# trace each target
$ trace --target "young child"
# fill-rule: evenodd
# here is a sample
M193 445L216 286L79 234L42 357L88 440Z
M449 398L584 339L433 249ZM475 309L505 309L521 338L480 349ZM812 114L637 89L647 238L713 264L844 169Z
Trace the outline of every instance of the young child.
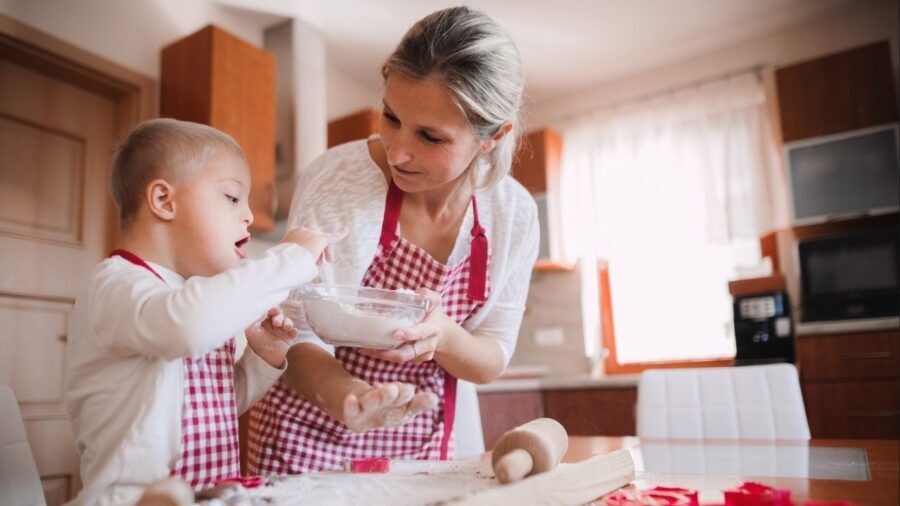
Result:
M208 126L159 118L138 125L118 148L113 162L110 189L119 211L123 245L95 268L78 298L70 319L67 364L67 403L80 454L84 489L75 502L91 504L125 504L136 500L145 484L170 475L183 478L198 490L212 485L215 481L239 475L237 416L255 403L286 369L285 355L297 330L276 306L286 298L290 289L314 279L322 259L332 260L328 243L336 238L302 228L289 231L280 244L255 261L242 261L253 217L248 205L250 175L243 153L232 138ZM235 334L245 333L249 348L235 364Z

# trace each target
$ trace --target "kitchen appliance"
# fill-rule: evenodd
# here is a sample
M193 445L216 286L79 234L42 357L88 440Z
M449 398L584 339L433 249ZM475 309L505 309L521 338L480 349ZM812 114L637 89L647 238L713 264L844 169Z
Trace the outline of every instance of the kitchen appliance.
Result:
M897 317L900 312L900 231L895 226L801 241L798 246L801 284L801 322L816 322Z
M900 151L898 147L898 125L894 123L886 125L825 136L786 144L784 150L789 180L793 225L804 225L842 219L896 212L900 206Z
M733 305L736 346L735 365L748 365L794 361L794 333L790 313L789 296L783 291L745 296L735 297Z

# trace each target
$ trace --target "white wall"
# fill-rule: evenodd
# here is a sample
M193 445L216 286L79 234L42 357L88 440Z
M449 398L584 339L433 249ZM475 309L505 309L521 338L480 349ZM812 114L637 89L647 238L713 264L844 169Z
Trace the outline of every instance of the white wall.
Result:
M280 20L275 16L252 13L218 5L206 0L0 0L0 12L19 21L154 79L158 79L160 50L165 46L210 24L214 24L254 45L262 46L264 28Z
M371 89L349 77L339 69L330 65L327 70L327 113L329 121L354 113L362 109L380 107L381 89Z
M898 23L898 0L864 0L826 13L803 24L728 47L713 50L704 55L605 83L584 91L554 100L534 104L534 111L529 127L540 125L562 128L571 117L592 109L601 108L685 85L693 82L761 64L768 65L767 80L769 92L773 93L772 68L782 66L885 39L891 40L893 60L896 68L900 27Z

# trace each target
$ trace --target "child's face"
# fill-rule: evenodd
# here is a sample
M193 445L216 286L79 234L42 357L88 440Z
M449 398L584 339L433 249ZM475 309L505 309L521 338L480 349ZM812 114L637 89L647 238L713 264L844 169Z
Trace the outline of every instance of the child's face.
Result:
M211 276L238 265L245 256L241 248L250 240L248 229L254 219L248 204L248 197L250 189L250 174L245 162L239 158L227 153L220 152L209 159L205 168L190 176L176 187L173 199L176 207L175 223L179 273L187 277L195 275Z

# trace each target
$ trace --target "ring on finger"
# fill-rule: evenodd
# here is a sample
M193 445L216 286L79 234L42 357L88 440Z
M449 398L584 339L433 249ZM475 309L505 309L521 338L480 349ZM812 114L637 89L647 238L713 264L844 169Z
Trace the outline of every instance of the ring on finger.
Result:
M408 344L411 346L414 352L414 357L419 355L416 349L415 344L414 342L410 341Z

